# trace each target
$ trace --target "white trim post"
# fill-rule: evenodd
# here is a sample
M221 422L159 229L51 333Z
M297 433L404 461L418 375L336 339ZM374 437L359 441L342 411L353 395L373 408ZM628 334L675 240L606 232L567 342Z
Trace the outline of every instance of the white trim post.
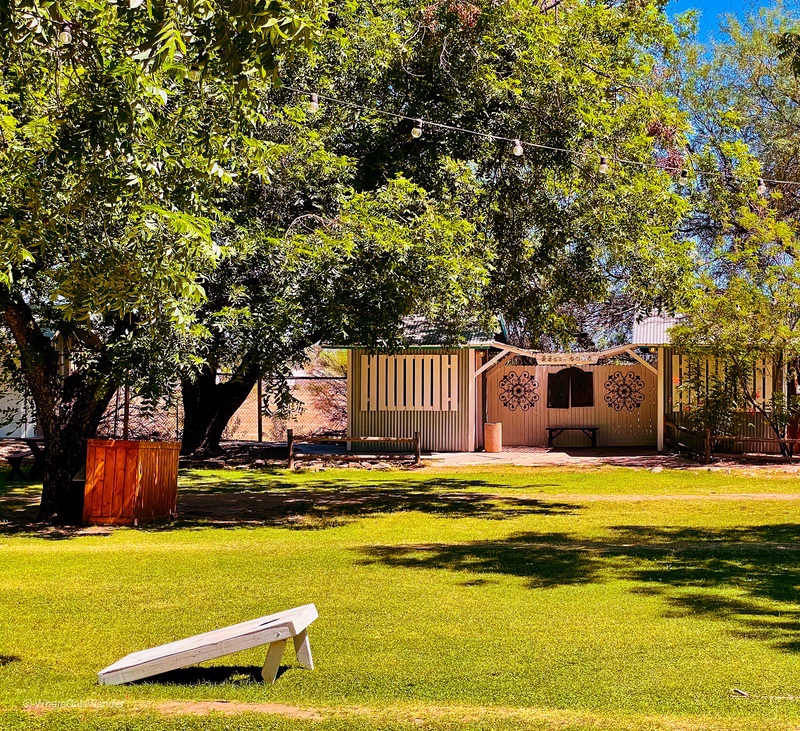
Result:
M664 451L664 412L665 408L664 357L664 348L659 346L657 357L657 438L656 445L659 452Z

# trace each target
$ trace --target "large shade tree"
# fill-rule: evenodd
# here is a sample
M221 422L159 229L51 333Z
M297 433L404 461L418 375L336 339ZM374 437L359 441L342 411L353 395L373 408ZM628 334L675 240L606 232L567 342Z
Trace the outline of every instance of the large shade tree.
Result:
M202 320L226 320L206 341L207 362L198 379L184 379L184 403L208 425L185 435L184 450L217 447L222 428L260 374L279 389L291 364L302 359L303 348L315 339L358 341L370 347L402 345L397 328L401 315L425 308L457 330L458 319L503 312L519 345L590 345L582 335L582 310L591 305L603 308L604 320L629 321L638 310L679 301L690 265L686 245L673 235L685 207L677 180L685 122L663 74L663 60L678 50L678 40L658 3L602 4L564 1L557 12L514 0L478 3L381 0L373 3L343 2L332 8L328 32L313 53L298 55L281 63L282 86L271 88L267 97L281 112L261 133L271 141L283 182L249 190L246 219L273 235L270 251L231 262L211 282ZM418 243L401 242L395 256L374 257L375 242L334 248L315 261L316 246L301 248L303 261L288 262L285 242L329 240L343 205L340 187L351 188L367 202L399 176L412 182L442 204L451 220L468 222L476 243L472 250L447 244L425 232L427 223L404 213L402 200L390 218ZM480 132L478 136L424 124L420 138L409 135L417 117ZM242 288L266 280L261 261L280 260L282 270L271 267L268 288ZM292 325L267 333L264 324L281 322L278 312L291 313ZM312 115L307 111L308 92L320 94L321 109ZM247 301L249 316L231 318L233 303ZM490 278L484 285L480 265L467 274L479 251ZM511 137L528 142L521 158L512 153ZM225 236L252 236L246 220ZM216 383L217 365L234 374L228 382ZM444 274L459 284L452 293L442 289ZM422 274L439 270L443 276L426 286ZM420 258L417 268L405 266L408 251ZM601 156L609 159L609 175L599 171Z
M314 61L296 72L294 86L345 100L351 107L323 101L320 129L336 120L331 149L357 160L356 188L369 190L399 172L437 196L458 196L465 215L489 241L495 254L491 283L487 291L489 308L503 313L520 344L539 345L546 334L562 345L572 345L577 327L572 313L581 305L625 298L629 317L638 309L679 297L690 267L685 244L675 237L675 225L686 209L678 179L686 123L668 83L665 64L681 44L658 2L614 3L449 2L399 3L383 0L365 9L360 3L342 3L332 12L332 27ZM414 122L392 113L482 132L479 136L424 124L420 138L409 137ZM523 140L524 156L513 155L511 139ZM600 171L601 156L608 158L608 175Z
M0 4L0 318L16 348L5 369L24 383L34 403L38 423L47 442L40 518L64 522L77 519L82 499L70 486L85 457L85 446L118 384L125 379L151 393L163 388L193 338L191 313L204 294L199 279L224 253L209 233L220 217L218 203L226 187L239 176L259 173L262 146L251 134L263 115L252 85L274 73L276 53L308 43L324 19L314 2L257 0L223 5L213 1L155 0L125 3L98 3L87 0L12 0Z
M800 185L775 183L771 180L800 180L798 153L800 122L800 84L784 39L798 20L780 6L749 17L744 23L730 17L725 24L725 35L707 58L699 48L688 47L685 59L675 67L676 81L692 123L690 212L682 226L682 234L696 247L696 283L684 301L685 322L673 332L677 343L698 357L712 356L724 361L736 396L729 405L759 413L777 437L784 437L797 416L796 398L787 399L783 374L785 366L796 382L800 340L800 264L798 260ZM752 375L762 360L772 364L774 393L762 394L752 387Z

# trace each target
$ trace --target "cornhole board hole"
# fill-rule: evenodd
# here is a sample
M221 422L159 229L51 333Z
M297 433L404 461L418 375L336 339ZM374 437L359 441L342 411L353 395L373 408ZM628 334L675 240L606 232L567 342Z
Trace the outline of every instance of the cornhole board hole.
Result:
M313 662L307 630L308 626L319 616L314 604L305 605L127 655L98 673L98 682L103 685L115 685L135 681L244 650L265 645L269 646L261 677L267 683L274 684L287 640L293 638L298 663L313 670Z

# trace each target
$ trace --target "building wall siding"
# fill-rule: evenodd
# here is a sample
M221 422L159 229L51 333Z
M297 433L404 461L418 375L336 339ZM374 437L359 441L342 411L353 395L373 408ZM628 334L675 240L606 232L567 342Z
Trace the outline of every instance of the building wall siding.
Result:
M503 444L510 446L547 446L547 427L598 427L597 442L599 447L655 447L657 422L657 376L640 364L628 365L588 366L581 369L594 373L594 407L556 409L547 407L547 374L563 370L564 366L501 366L491 370L487 377L487 401L489 421L503 423ZM607 378L618 371L625 375L630 372L642 379L644 399L639 407L617 411L605 401L606 390L604 386ZM508 373L520 376L525 372L532 374L535 381L538 398L533 406L524 411L520 406L512 410L500 400L500 382ZM555 447L589 446L588 438L579 432L565 432L555 439Z
M420 432L422 449L428 451L474 451L474 401L470 394L475 355L474 350L464 349L425 349L426 354L453 355L458 356L458 408L454 411L362 411L362 356L370 354L362 349L350 349L348 357L348 436L361 436L413 437L415 430ZM408 350L397 353L403 355L414 355L420 351Z
M664 348L664 386L665 420L687 428L691 428L691 411L694 405L692 395L680 388L684 376L683 371L688 365L688 359L681 357L674 348ZM774 439L776 435L760 412L756 411L751 412L743 411L735 414L733 432L735 436L754 438ZM761 400L768 399L773 388L781 388L780 379L774 385L770 365L762 362L758 372L753 374L753 388L761 392ZM737 453L751 453L780 454L780 448L774 444L753 442L746 444L727 444L714 447L718 451ZM718 365L703 361L703 367L710 372L718 370Z
M22 395L14 391L5 391L0 394L0 424L0 438L33 438L37 433L35 415L26 403Z

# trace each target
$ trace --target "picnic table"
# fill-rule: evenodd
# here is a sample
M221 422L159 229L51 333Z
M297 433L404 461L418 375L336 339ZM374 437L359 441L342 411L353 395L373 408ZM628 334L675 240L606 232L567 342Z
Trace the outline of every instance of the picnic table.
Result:
M42 476L43 470L46 445L43 437L31 437L18 440L24 442L28 448L19 450L6 456L11 469L5 480L10 481L17 479L24 480L35 480ZM33 457L34 462L29 471L27 479L22 469L23 460L29 457Z

